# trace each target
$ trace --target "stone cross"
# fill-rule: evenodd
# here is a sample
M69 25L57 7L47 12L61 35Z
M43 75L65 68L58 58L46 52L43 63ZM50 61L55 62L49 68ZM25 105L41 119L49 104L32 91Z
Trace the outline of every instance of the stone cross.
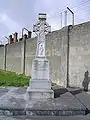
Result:
M36 57L45 57L45 34L49 32L51 32L51 25L50 27L46 21L46 14L44 14L40 13L38 17L38 21L33 27L33 33L34 31L37 35L38 36L37 43Z
M32 73L30 83L27 89L27 103L28 109L30 106L30 108L34 106L34 104L39 103L36 101L43 101L49 99L54 98L54 93L52 89L51 88L51 81L50 77L49 62L47 58L46 59L45 50L45 34L49 32L50 32L50 28L51 28L46 22L46 14L39 14L38 21L38 23L37 24L33 26L33 30L37 35L38 36L37 43L37 47L35 59L33 60L32 67Z

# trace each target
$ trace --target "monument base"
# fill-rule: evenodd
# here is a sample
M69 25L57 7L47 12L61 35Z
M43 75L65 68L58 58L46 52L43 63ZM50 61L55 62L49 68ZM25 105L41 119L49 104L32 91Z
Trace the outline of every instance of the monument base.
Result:
M49 90L41 89L30 89L28 86L27 93L27 98L28 100L32 100L43 101L41 100L45 101L43 100L47 101L46 100L54 98L54 95L53 90Z
M38 101L42 101L54 98L54 93L52 89L51 88L51 83L49 69L49 61L45 58L35 58L32 65L32 78L30 82L29 87L28 86L26 94L27 100L28 103L32 103L34 100L34 102Z

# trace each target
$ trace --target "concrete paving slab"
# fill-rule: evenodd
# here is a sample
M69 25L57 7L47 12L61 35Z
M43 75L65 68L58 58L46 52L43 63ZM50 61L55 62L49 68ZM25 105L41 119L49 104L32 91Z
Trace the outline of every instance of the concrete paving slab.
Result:
M90 95L87 93L83 91L83 92L80 93L75 95L75 96L81 103L82 104L89 110L90 110Z
M9 91L8 88L4 87L0 87L0 97L7 93Z
M26 92L25 88L13 87L9 87L5 88L5 90L8 89L8 92L4 93L0 98L0 108L5 108L3 109L8 108L14 109L13 108L15 109L20 108L25 108L26 104L26 100L25 102L24 97ZM1 88L1 93L3 93L2 90Z

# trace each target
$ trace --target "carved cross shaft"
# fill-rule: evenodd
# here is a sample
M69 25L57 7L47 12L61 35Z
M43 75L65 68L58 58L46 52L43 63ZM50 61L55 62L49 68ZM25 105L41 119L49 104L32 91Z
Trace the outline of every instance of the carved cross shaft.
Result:
M48 24L47 22L46 24L46 14L39 14L39 16L38 20L39 18L38 23L36 23L33 27L33 33L34 31L37 35L38 36L37 43L36 57L45 57L45 34L49 32L51 32L51 28Z

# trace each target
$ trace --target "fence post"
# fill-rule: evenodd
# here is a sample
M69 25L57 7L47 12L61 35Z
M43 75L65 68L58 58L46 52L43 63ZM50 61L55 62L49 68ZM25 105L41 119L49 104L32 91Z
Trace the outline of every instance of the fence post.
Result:
M74 25L74 13L68 6L67 9L71 12L72 16L72 25Z
M62 13L60 13L61 19L61 29L62 27Z
M67 9L65 12L65 19L64 17L65 21L64 22L66 23L64 23L66 27L67 25Z

